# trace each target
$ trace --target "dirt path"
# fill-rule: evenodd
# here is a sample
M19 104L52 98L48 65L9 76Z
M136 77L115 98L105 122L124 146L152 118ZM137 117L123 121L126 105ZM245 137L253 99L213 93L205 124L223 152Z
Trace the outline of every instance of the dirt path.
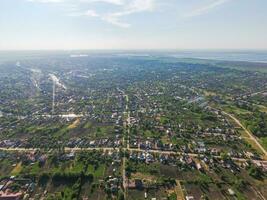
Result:
M264 155L264 156L265 161L267 157L267 153L266 151L258 141L256 137L247 129L246 129L238 119L232 115L226 112L222 111L223 114L226 115L235 121L235 123L239 125L248 135L250 139L254 142L263 153Z
M185 199L182 187L179 180L176 180L176 184L175 191L177 196L177 200L185 200Z

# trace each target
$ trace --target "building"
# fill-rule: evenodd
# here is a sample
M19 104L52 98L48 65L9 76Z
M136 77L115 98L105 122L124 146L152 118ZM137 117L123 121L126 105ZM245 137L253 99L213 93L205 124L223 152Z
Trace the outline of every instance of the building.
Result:
M20 192L16 193L3 192L0 192L0 200L21 200L23 196L24 195Z

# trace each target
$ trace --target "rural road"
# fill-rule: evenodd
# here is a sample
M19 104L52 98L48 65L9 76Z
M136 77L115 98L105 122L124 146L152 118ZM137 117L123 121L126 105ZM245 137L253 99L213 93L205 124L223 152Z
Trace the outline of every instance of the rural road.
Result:
M248 134L250 139L254 141L256 144L261 150L264 154L265 157L267 157L267 153L266 151L258 141L256 137L247 129L246 129L238 119L232 115L224 111L221 112L225 115L226 115L235 121L236 123L237 124Z

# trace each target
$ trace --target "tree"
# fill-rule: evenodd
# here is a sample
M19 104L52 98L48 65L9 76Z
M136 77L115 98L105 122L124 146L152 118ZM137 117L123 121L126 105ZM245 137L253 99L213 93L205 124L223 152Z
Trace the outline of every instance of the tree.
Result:
M238 178L235 182L236 187L240 190L244 189L246 186L246 182L242 179Z
M263 174L260 168L256 167L253 165L251 165L249 169L249 175L255 178L256 179L262 179Z
M118 200L125 200L123 192L120 191L118 196Z
M221 154L221 158L225 161L230 159L229 155L227 153L223 152Z

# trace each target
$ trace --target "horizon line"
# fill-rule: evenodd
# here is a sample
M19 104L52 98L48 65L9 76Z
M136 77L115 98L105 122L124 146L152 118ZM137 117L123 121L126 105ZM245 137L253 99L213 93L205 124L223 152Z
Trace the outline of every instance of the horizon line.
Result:
M50 48L52 49L0 49L0 52L17 51L267 51L267 48L257 48L259 49L253 48L209 48L150 48L152 49L148 48L116 48L112 49L108 48L104 49L100 49L94 48L96 49L84 48L80 48L82 49L77 48L71 49L54 49Z

